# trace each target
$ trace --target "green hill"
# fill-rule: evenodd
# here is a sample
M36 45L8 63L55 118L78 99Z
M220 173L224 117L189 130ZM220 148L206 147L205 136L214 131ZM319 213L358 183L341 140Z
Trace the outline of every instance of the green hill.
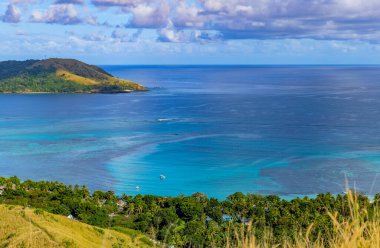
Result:
M141 91L145 90L144 86L131 81L117 78L113 76L97 66L89 65L77 60L71 59L58 59L16 61L8 61L0 62L0 93L123 93L133 91Z
M152 247L152 242L145 236L133 230L127 229L123 229L123 233L113 230L100 228L85 224L75 220L70 219L66 217L45 212L41 210L9 205L0 205L0 247L28 247L32 248L47 247L86 247L90 248L97 247Z

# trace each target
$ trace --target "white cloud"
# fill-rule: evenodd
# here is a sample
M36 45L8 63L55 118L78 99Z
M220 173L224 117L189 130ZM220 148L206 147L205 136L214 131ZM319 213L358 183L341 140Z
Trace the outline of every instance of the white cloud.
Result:
M20 22L21 18L21 13L20 11L15 5L11 4L10 5L9 4L5 13L1 18L1 19L3 22L12 23L16 23Z
M44 12L38 11L34 11L31 16L31 21L35 22L52 23L67 25L72 24L77 24L82 22L82 20L79 16L78 12L72 4L57 4L59 5L54 5L50 6L48 10Z
M184 32L182 31L178 31L174 28L172 23L170 22L167 27L163 28L158 31L159 36L158 40L160 41L167 42L182 42L186 41L186 37Z
M103 7L122 6L127 6L127 7L140 5L141 4L148 4L152 2L154 2L154 0L91 0L92 4L99 7Z
M141 27L148 28L161 27L165 26L169 23L170 13L170 6L167 1L161 0L154 5L146 4L141 4L127 10L125 11L132 13L133 17L130 25L134 27L143 28Z
M112 33L110 37L121 42L126 42L130 41L129 36L129 34L124 30L120 28L115 29Z
M37 3L43 1L41 0L11 0L11 2L10 0L11 4L32 4Z
M84 0L56 0L55 3L56 4L77 4L81 5L84 4Z

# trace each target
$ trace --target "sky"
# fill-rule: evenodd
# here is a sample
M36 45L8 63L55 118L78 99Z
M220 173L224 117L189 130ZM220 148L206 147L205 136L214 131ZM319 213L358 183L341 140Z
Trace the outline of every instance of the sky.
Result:
M40 59L54 57L79 59L92 64L233 64L380 64L380 0L0 0L0 60L13 60Z

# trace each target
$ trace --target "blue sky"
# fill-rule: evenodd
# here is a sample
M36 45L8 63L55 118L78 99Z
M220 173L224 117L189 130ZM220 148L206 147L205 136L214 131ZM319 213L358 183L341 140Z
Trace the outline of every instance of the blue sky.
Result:
M0 0L0 60L22 60L31 58L38 59L52 57L74 58L95 64L380 64L380 0L374 0L144 0Z

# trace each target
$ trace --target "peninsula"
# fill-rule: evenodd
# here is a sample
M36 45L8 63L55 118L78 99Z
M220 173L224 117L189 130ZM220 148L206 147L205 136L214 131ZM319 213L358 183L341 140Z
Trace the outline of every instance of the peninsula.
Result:
M53 59L39 60L13 61L8 61L0 62L0 93L127 93L133 91L144 91L145 87L137 83L115 77L97 66L87 64L77 60L71 59L65 59L51 58Z

